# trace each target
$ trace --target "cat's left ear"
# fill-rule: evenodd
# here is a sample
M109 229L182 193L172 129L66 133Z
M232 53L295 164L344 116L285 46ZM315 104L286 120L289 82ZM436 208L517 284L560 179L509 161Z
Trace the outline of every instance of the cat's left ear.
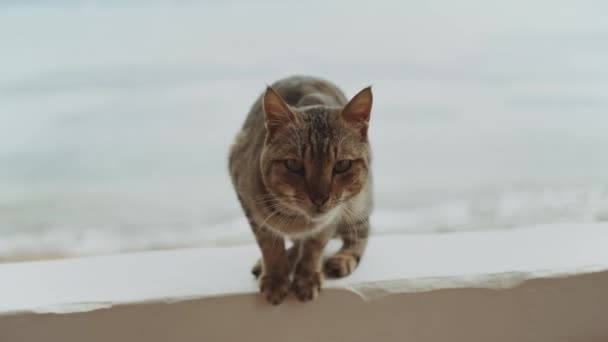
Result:
M348 123L359 129L364 139L367 135L367 131L370 118L373 100L373 94L372 96L371 85L358 93L353 97L343 109L341 114L343 119Z
M296 120L295 115L279 94L272 88L268 86L263 97L263 111L264 109L266 127L269 134L272 135L279 129Z

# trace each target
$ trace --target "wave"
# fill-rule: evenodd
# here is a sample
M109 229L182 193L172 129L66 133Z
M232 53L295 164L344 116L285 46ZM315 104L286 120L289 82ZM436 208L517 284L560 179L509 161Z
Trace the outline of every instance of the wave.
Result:
M463 198L437 202L433 204L401 208L379 207L371 217L373 235L398 234L443 233L472 230L508 229L539 224L563 222L587 222L608 221L608 188L590 188L530 190L513 191L497 195L485 195L467 199ZM246 221L242 215L236 215L216 222L175 222L163 224L145 223L141 224L106 221L100 224L64 224L48 225L41 229L32 225L18 227L0 241L0 259L19 259L29 255L57 255L68 256L98 254L154 249L197 246L222 246L255 243Z

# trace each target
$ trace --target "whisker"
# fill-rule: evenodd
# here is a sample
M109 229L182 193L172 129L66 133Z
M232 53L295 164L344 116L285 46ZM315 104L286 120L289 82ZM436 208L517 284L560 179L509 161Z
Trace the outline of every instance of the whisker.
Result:
M355 237L355 244L358 240L358 234L356 230L355 223L352 217L350 216L353 214L353 210L350 207L348 202L345 202L343 207L346 211L346 215L344 217L346 218L349 228Z

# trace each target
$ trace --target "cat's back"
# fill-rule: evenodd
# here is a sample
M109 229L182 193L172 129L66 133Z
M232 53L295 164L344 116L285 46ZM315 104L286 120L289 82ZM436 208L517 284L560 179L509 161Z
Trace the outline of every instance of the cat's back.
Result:
M289 105L293 107L299 107L307 105L316 104L331 106L342 106L346 104L347 99L343 92L334 84L326 80L320 78L309 76L302 76L298 75L285 78L275 82L271 86L285 101ZM252 107L243 126L243 129L252 127L264 130L264 116L262 104L263 94L261 94Z
M319 96L319 99L323 99L322 103L317 103L329 106L342 106L347 103L347 99L343 92L334 84L326 80L320 78L308 76L293 76L275 82L271 87L291 106L297 107L308 104L302 103L308 97L315 96Z

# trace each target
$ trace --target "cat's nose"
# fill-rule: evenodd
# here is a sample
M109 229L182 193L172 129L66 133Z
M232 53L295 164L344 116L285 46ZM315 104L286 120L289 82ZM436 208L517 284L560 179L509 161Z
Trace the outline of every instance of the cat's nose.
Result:
M313 203L317 206L320 207L326 203L329 199L329 195L328 194L326 195L311 195L310 198Z

